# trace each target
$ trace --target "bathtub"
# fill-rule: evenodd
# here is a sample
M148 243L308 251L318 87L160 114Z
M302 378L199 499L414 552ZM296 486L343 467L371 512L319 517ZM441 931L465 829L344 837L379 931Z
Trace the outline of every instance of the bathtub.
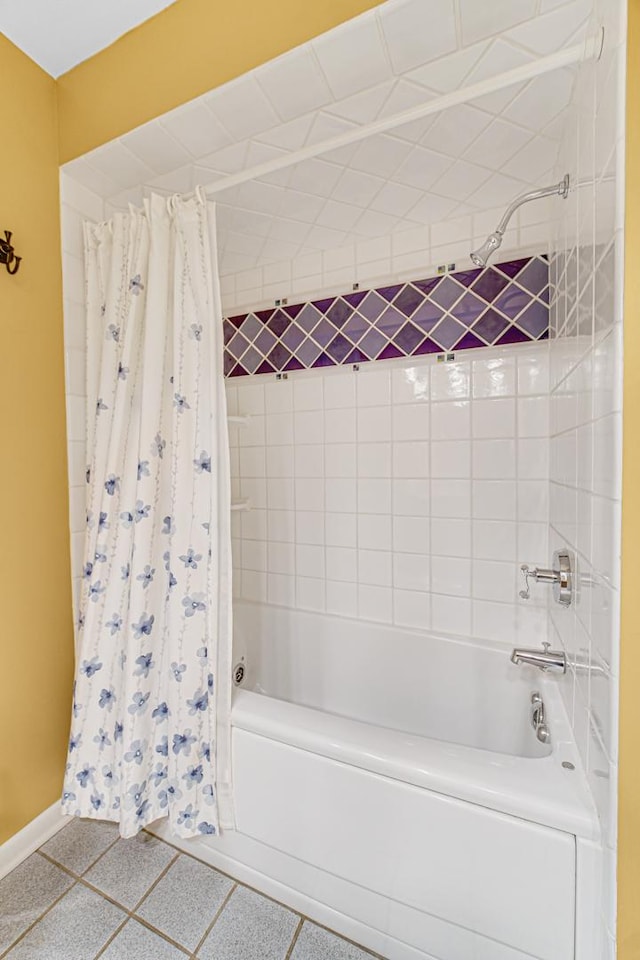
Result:
M232 741L236 830L216 839L188 840L188 851L392 960L591 960L599 850L598 824L562 702L558 678L512 664L504 647L341 618L243 602L235 606L235 659L245 674L234 695ZM542 744L530 724L531 693L543 695L552 741Z

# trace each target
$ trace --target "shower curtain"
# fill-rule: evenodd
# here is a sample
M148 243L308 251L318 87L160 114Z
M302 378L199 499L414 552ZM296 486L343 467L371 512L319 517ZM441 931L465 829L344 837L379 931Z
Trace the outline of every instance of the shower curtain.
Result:
M87 327L87 519L71 731L62 805L65 814L119 821L121 836L130 837L151 821L167 816L173 833L183 837L218 833L220 826L233 826L230 800L231 598L230 495L228 436L222 366L222 326L212 209L200 194L185 198L152 196L142 209L116 215L110 222L85 228Z

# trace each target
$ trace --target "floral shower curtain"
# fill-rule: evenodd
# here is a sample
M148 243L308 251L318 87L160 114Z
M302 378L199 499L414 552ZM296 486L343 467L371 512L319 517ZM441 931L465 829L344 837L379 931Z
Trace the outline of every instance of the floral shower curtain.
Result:
M152 196L143 209L115 216L111 222L85 228L87 320L87 524L72 723L63 799L65 814L119 821L121 836L130 837L153 820L166 816L178 836L218 833L220 825L230 826L229 712L231 693L231 569L229 452L222 364L222 327L212 211L200 194L185 199Z

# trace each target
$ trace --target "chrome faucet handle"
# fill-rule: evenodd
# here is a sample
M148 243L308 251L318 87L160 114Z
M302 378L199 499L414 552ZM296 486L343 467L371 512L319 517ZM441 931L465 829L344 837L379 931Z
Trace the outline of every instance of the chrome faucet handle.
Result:
M528 564L522 564L520 568L525 580L525 589L519 590L519 595L521 599L526 600L530 599L530 590L529 577L536 579L537 572L537 568L530 568Z

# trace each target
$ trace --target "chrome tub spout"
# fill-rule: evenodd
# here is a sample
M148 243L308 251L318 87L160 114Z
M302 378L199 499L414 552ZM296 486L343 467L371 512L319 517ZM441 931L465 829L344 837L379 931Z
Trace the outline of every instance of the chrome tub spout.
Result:
M566 672L566 657L564 652L550 650L550 644L545 642L541 651L529 648L516 648L512 651L511 658L511 662L515 664L527 664L535 666L544 671L550 670L555 670L564 673Z

